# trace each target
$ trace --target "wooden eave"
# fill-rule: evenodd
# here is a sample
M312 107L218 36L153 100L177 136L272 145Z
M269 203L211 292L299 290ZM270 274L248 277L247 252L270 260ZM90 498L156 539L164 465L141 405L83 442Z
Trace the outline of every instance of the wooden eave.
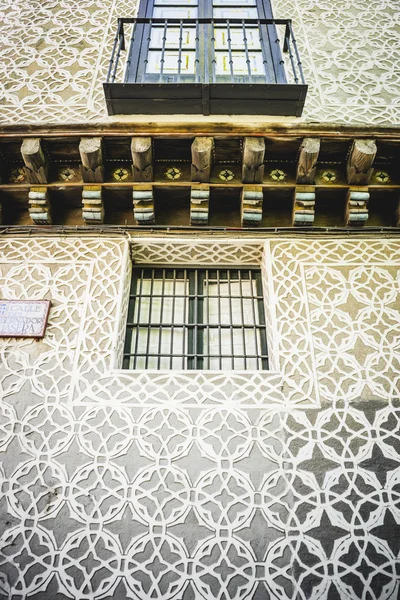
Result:
M400 223L400 170L400 130L293 124L282 125L257 122L252 125L242 122L233 124L204 121L154 123L144 121L136 124L110 123L99 125L39 126L3 126L0 130L0 200L3 226L55 225L95 226L101 224L143 228L153 226L239 227L244 229L266 227L349 227L388 227L396 231Z

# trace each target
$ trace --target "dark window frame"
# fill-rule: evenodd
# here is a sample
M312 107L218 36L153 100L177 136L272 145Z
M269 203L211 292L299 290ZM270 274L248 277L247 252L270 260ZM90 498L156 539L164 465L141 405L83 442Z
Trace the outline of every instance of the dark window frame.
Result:
M151 32L151 24L139 24L136 31L135 38L129 49L129 65L127 69L125 78L125 82L152 83L177 83L194 82L193 76L165 74L160 78L158 74L146 74L146 68ZM259 77L260 81L267 77L271 83L287 84L285 72L282 66L283 62L279 44L275 43L278 37L276 25L260 25L263 61L266 72L264 76ZM195 34L199 37L197 58L201 61L200 72L205 73L207 78L207 73L211 74L212 50L212 41L213 34L212 25L202 25L200 36L197 30ZM218 6L218 0L198 0L198 18L212 18L214 5ZM157 0L140 0L137 17L151 19L154 9L157 5ZM273 14L270 0L255 0L259 19L273 19ZM245 83L250 80L245 74L233 78L229 75L224 76L218 75L218 83ZM240 8L237 4L227 5L222 8ZM178 2L175 6L172 2L168 7L179 7ZM250 82L254 82L258 77L253 75Z
M123 365L123 369L192 370L269 370L265 312L261 270L254 266L226 267L201 267L142 265L133 267L127 322ZM165 298L172 298L171 317L169 321L163 319ZM153 320L153 298L159 298L160 320ZM178 298L182 300L182 320L177 320L175 312ZM210 306L214 307L217 300L218 318L216 323L210 316ZM150 338L158 331L157 353L151 347ZM169 345L169 352L161 351L164 332L168 333L165 340ZM224 322L221 304L229 309L228 322ZM175 352L174 332L179 345L181 339L182 352ZM166 280L173 283L172 293L165 293ZM218 354L214 350L215 342L209 343L215 333L218 340ZM177 281L184 282L183 292L177 293ZM161 291L154 292L155 281L161 281ZM210 292L210 284L217 285L217 294ZM245 306L251 306L252 315L245 314ZM221 349L228 341L230 352L225 352ZM221 293L221 287L227 284L228 294ZM146 293L143 287L144 280L150 282ZM232 293L233 282L237 282L236 292ZM242 348L242 352L236 352L235 343ZM248 294L243 291L246 287L243 282L248 282ZM253 353L246 352L249 346L255 349ZM237 309L239 303L240 307L239 319ZM142 319L148 311L148 318Z

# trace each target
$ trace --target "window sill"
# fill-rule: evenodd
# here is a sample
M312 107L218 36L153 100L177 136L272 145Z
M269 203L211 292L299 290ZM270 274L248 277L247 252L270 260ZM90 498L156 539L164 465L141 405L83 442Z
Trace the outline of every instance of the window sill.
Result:
M272 116L301 116L305 102L308 86L299 84L281 84L215 83L208 85L197 83L104 83L104 90L109 115L120 114L201 114L205 115L214 114L268 115Z

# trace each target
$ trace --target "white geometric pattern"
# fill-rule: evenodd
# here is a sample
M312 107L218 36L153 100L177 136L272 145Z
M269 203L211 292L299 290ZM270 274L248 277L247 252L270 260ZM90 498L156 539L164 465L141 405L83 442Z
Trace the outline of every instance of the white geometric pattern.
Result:
M105 81L118 17L134 17L137 0L77 0L71 4L62 0L43 1L3 0L2 5L0 32L0 103L2 107L1 123L50 123L108 121L102 84ZM367 4L352 0L333 3L329 0L274 0L273 5L275 18L293 18L293 25L309 89L303 117L304 121L355 124L397 125L399 121L399 106L396 100L400 95L400 87L397 69L400 57L400 48L397 18L398 7L393 0L370 0Z
M399 285L399 242L387 240L292 240L246 241L244 247L229 240L199 242L201 257L209 246L211 264L262 261L268 300L270 337L280 370L269 372L132 372L115 369L129 286L129 241L86 238L1 239L1 282L5 297L49 297L52 301L48 329L42 341L1 339L0 400L1 501L0 600L67 598L83 599L258 600L354 599L396 600L399 592L398 568L400 513L400 473L398 383L395 361L398 357ZM171 256L171 240L135 242L133 256L146 262L149 256ZM181 244L176 260L193 260L196 243ZM349 384L338 360L355 362ZM367 373L371 396L362 389L360 372ZM329 355L337 367L327 363Z

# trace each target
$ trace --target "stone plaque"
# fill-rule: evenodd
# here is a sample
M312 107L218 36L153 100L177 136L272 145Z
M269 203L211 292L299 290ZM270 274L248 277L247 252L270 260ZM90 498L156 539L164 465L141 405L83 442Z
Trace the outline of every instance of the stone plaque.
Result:
M0 337L6 337L43 338L47 324L51 303L49 300L0 300Z

